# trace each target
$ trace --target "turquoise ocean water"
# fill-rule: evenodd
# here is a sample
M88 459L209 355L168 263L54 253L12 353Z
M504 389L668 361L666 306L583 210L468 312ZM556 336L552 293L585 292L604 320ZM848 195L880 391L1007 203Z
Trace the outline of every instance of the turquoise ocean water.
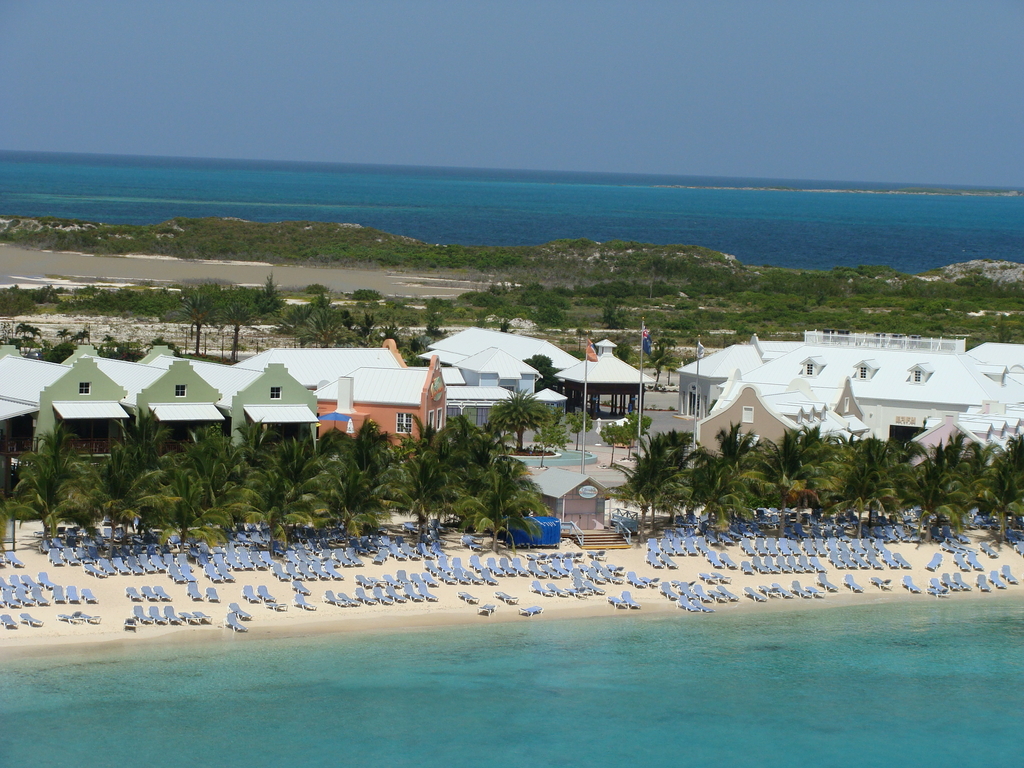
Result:
M614 616L606 619L485 625L374 635L353 635L134 647L122 652L0 662L0 766L417 766L749 766L791 768L1015 766L1024 752L1024 605L1011 597L988 600L932 601L775 613L753 611L709 617Z
M201 160L0 152L0 215L49 215L115 223L155 223L177 216L231 216L255 221L316 220L358 223L434 243L531 245L559 238L620 239L644 242L697 244L733 254L745 263L810 268L882 263L910 273L978 257L1024 261L1024 197L890 195L729 189L682 189L669 186L785 186L801 189L887 186L839 182L510 171L300 163Z

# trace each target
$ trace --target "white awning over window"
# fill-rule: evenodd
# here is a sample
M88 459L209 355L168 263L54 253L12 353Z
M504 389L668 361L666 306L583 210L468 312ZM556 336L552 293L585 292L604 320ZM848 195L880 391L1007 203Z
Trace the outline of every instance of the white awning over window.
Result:
M54 401L53 406L62 419L126 419L130 416L119 403L115 401Z
M318 415L305 405L293 405L282 404L278 405L244 405L244 412L248 418L254 422L260 422L270 424L295 423L318 423Z
M149 405L156 418L162 422L207 422L224 421L224 415L213 403L162 403Z

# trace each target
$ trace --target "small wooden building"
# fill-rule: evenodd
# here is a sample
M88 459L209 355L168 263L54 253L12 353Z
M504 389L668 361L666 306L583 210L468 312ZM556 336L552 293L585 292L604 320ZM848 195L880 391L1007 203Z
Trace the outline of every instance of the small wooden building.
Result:
M561 522L573 522L583 531L595 530L605 527L605 501L607 493L606 488L586 474L550 467L536 472L531 479L539 486L544 503Z

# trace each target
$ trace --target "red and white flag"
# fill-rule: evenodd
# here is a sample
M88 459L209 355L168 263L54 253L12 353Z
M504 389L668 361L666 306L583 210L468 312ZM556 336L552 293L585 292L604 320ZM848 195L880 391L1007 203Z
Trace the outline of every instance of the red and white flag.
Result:
M588 339L586 350L586 360L590 362L598 362L598 357L592 341Z

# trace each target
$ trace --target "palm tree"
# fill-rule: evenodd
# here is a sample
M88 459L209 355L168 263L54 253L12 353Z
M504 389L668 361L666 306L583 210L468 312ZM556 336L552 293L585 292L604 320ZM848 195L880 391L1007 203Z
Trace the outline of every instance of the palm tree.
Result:
M306 346L301 335L314 308L311 304L300 304L289 307L280 320L276 329L278 334L296 337L302 346Z
M239 448L216 426L194 433L192 443L178 457L174 475L187 473L197 487L204 508L241 514L243 507L240 489L247 468Z
M525 392L514 392L508 399L500 401L493 406L490 414L489 423L498 429L506 433L512 433L516 435L516 446L518 451L523 451L523 439L525 431L539 429L551 416L551 410L533 395Z
M916 466L909 467L900 479L903 500L907 503L921 507L920 526L925 533L926 540L931 541L932 523L938 524L943 519L947 520L954 530L961 530L964 523L964 516L970 496L965 481L965 461L967 452L963 435L957 433L946 443L936 445L926 451L919 451L924 455Z
M421 536L425 534L429 517L433 515L440 517L451 508L456 490L449 472L434 450L428 450L405 461L400 467L395 489L394 500L401 509L407 510L415 516Z
M208 290L193 289L185 291L182 295L180 306L176 312L177 316L188 321L191 327L195 327L195 346L194 355L199 356L200 352L201 332L202 328L215 322L217 317L217 307L213 296Z
M373 314L367 311L363 313L363 318L357 325L359 335L365 340L369 341L372 333L376 326L376 320Z
M253 472L246 482L246 517L249 522L263 522L269 527L271 541L281 541L287 548L290 531L297 525L316 525L321 519L316 501L324 482L321 472L323 456L309 450L309 446L305 441L287 440L276 445L265 466Z
M230 524L230 516L225 508L218 506L208 506L202 482L192 471L179 469L170 474L170 481L160 496L156 498L157 522L161 526L160 543L166 543L175 535L179 540L179 545L183 550L190 539L212 544L226 541L225 527Z
M323 348L334 347L349 335L343 323L343 319L340 312L329 305L314 308L307 316L304 325L298 330L298 335L303 344L311 344Z
M1009 441L1005 450L994 461L991 472L986 476L982 493L982 505L1000 519L1000 540L1005 542L1008 522L1013 516L1024 515L1024 477L1010 456L1011 451L1019 451L1022 439L1019 435L1010 440L1018 445L1011 449Z
M654 369L656 374L656 385L660 383L660 375L663 369L671 369L677 367L681 361L673 354L669 348L659 343L652 351L647 360L648 366Z
M20 465L20 480L15 490L17 502L13 511L20 517L31 516L42 521L51 537L57 535L57 527L62 521L69 520L86 526L91 523L85 498L88 471L87 464L71 446L74 435L60 422L51 432L42 436L38 451L22 455Z
M757 437L750 431L743 434L741 424L733 424L727 429L721 429L715 437L718 444L718 453L722 459L738 468L745 468L757 443Z
M20 321L15 327L15 334L27 339L36 339L41 337L41 332L39 328Z
M500 467L491 467L483 476L477 493L463 497L456 505L456 509L464 519L464 527L482 531L490 531L492 536L492 550L497 553L499 537L517 530L536 535L538 531L536 524L529 520L529 514L543 514L547 509L541 501L535 486L528 481L514 478L511 473L503 471Z
M637 543L646 541L647 515L662 511L672 512L686 497L682 471L691 458L687 441L679 441L677 433L665 433L643 438L639 444L634 467L616 466L625 475L626 481L609 495L640 508Z
M863 440L847 443L825 467L826 477L821 482L832 502L829 508L830 512L844 512L851 509L857 514L859 538L863 532L863 515L867 511L869 518L875 513L884 513L886 507L897 503L899 499L896 477L904 449L897 443L870 437Z
M109 542L109 554L113 553L114 542L119 527L127 534L128 528L159 500L155 497L163 473L158 470L140 470L130 447L123 444L115 444L106 460L92 469L86 481L86 505L93 510L98 521L109 520L112 532Z
M750 506L748 498L747 478L737 465L723 456L700 452L688 474L690 499L693 504L701 506L706 514L712 519L719 530L726 529L734 516L750 516Z
M171 434L167 426L158 421L150 410L143 408L138 411L134 418L121 425L122 434L125 448L129 451L132 465L135 471L152 471L162 468L161 458L164 446Z
M378 475L357 466L353 461L341 458L327 464L326 478L321 499L328 513L334 517L340 526L352 534L356 535L377 530L388 517L386 505L390 489L378 480Z
M236 298L229 302L223 311L221 318L224 323L232 327L233 332L231 352L231 363L237 363L240 333L242 328L251 325L256 318L256 314L250 304Z
M782 519L780 527L785 528L786 507L789 503L798 504L817 499L817 481L822 473L821 461L824 444L820 436L820 428L816 427L812 430L787 430L778 442L766 441L759 446L749 475L756 484L773 494L778 503Z

